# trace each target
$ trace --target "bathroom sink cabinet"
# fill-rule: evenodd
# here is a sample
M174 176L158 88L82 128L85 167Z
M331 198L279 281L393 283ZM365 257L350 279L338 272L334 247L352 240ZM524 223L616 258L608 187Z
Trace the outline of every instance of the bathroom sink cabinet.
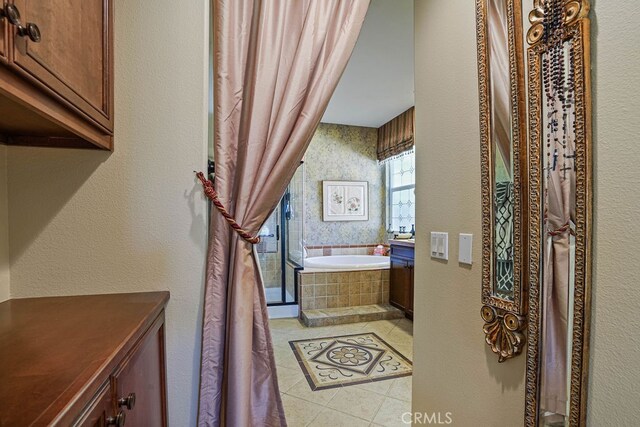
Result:
M413 319L414 270L414 248L412 244L395 244L392 242L390 246L390 279L389 300L390 304L404 311L407 318Z
M114 109L113 90L113 0L6 0L0 3L4 16L0 21L0 141L8 144L59 147L81 147L113 150ZM19 21L8 16L19 11ZM27 28L32 30L23 35Z
M164 311L169 296L168 292L145 293L17 299L0 303L0 414L0 426L46 425L102 427L110 425L147 426L167 426Z

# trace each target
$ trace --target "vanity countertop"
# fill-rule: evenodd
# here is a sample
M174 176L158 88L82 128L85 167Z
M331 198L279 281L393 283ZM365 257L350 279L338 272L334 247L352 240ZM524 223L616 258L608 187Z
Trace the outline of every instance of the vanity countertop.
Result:
M390 245L404 246L413 248L415 243L415 239L390 239L389 242Z
M165 307L169 298L169 292L142 293L13 299L0 303L0 426L66 424L71 423L64 420L78 412L91 397L105 378L109 378L116 366L146 332Z

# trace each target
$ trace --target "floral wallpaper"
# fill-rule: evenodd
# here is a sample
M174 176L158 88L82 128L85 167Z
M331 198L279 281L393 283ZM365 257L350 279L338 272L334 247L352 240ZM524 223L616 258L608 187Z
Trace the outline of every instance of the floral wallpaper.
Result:
M304 237L306 246L327 245L345 245L381 243L387 240L384 223L385 209L385 179L384 166L378 164L376 151L377 147L377 128L371 128L321 123L304 157L305 197L305 212ZM322 217L322 180L369 181L369 221L353 221L323 222Z

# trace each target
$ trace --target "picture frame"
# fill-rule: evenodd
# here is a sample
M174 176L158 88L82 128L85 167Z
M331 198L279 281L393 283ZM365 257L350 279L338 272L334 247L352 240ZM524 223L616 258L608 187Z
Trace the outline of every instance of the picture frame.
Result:
M369 210L368 205L369 201L368 186L368 181L323 181L323 221L327 222L332 221L367 221L369 218Z

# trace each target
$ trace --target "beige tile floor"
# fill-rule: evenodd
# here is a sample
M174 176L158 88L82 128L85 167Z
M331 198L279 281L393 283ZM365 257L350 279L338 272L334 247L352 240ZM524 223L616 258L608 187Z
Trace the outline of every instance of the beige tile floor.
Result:
M287 420L290 427L300 427L311 426L315 427L368 426L401 427L408 425L402 422L402 414L411 411L411 376L340 388L316 391L311 390L289 344L289 341L308 338L325 337L368 332L374 332L406 357L413 361L413 323L407 319L389 320L324 327L306 328L296 319L272 319L270 323L278 372L278 378Z

